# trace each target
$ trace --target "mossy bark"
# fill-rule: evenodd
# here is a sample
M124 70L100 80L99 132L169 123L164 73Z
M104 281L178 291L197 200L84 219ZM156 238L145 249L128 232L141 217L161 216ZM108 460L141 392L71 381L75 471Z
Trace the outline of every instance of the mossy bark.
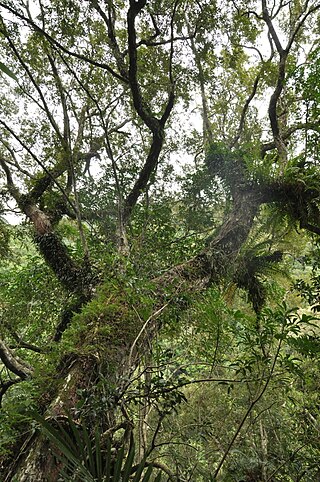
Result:
M47 413L51 416L59 416L68 410L72 413L78 401L79 387L84 386L89 390L95 386L97 379L90 374L98 367L110 384L110 398L116 408L118 394L123 388L124 375L131 371L141 355L150 349L150 342L157 332L159 326L158 319L152 319L140 338L143 322L132 308L123 287L119 286L110 294L106 294L107 303L101 307L97 306L97 312L91 309L86 312L92 317L87 320L87 332L81 339L79 349L82 353L87 353L67 366L64 371L64 380L54 399L48 405ZM243 187L234 196L234 207L230 212L225 221L202 253L182 265L175 267L160 278L156 279L152 290L154 299L151 308L154 312L167 305L168 293L172 293L170 303L180 305L181 295L187 292L192 294L205 290L210 284L217 283L226 276L232 276L236 270L239 253L249 234L260 204L260 198L255 191L251 191ZM35 434L18 457L10 473L4 478L4 482L12 480L19 482L32 482L36 481L53 482L57 479L57 464L48 452L47 441L39 434ZM112 403L108 403L105 409L110 411L110 424L114 423ZM85 316L86 308L77 316ZM99 339L95 339L95 334L100 332Z
M57 482L61 465L55 456L49 441L38 431L30 435L28 439L24 441L19 453L15 454L13 462L7 472L3 477L3 482L15 481L16 482ZM96 360L91 356L74 358L64 370L65 374L61 385L56 395L51 402L45 416L54 418L67 413L71 413L79 400L79 389L89 388L92 381L92 375L96 370Z

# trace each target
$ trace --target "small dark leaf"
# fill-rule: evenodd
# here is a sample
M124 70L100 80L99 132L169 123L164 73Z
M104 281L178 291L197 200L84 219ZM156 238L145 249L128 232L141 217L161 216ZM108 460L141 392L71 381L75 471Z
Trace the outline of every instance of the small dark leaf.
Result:
M18 79L14 73L4 64L0 61L0 70L4 72L7 75L16 81L18 81Z

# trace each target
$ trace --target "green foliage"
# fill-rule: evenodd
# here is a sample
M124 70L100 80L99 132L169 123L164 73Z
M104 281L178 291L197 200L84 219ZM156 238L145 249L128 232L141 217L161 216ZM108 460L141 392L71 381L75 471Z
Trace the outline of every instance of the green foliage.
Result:
M9 331L17 332L26 337L31 343L40 344L45 342L50 334L55 323L56 323L61 308L60 301L65 299L65 295L54 277L47 266L37 254L31 253L27 253L23 256L17 255L18 246L13 246L12 250L16 258L2 268L0 272L0 290L2 298L1 312L2 328ZM20 317L23 312L23 318Z
M5 221L0 218L0 255L2 259L7 259L10 255L10 246L9 248L11 231L9 225Z
M58 421L56 428L44 418L35 412L32 412L32 416L41 426L43 432L54 445L57 458L61 461L63 465L60 475L63 481L69 482L72 480L84 482L148 482L153 474L153 469L152 464L147 463L145 459L137 464L134 463L135 455L135 447L132 442L127 455L123 446L115 452L112 447L110 439L99 432L99 430L95 430L93 439L91 439L89 431L86 426L77 424L72 420L70 416L66 417L67 422L67 426ZM156 482L161 482L161 471L153 480Z
M19 383L13 386L2 400L0 411L0 459L2 460L7 456L9 457L15 454L15 444L20 440L24 439L25 435L29 433L30 427L30 418L27 412L37 408L36 400L39 396L43 387L38 386L37 380L29 380L24 383Z
M224 481L252 478L258 481L262 476L263 466L269 475L277 470L277 477L287 478L306 470L310 481L316 472L315 467L309 466L308 444L312 444L313 455L320 452L316 439L316 427L308 423L309 432L301 433L301 427L306 400L310 397L310 415L315 413L313 402L313 386L305 369L318 358L317 341L312 333L318 333L318 319L312 315L298 314L296 309L291 309L283 303L273 309L267 308L262 311L258 319L241 308L236 310L229 308L218 293L213 290L188 313L174 346L170 337L170 354L166 348L167 357L165 363L168 368L165 387L171 382L180 390L183 385L187 403L180 404L178 417L169 414L163 423L164 432L159 438L159 454L162 454L161 442L165 443L165 456L169 466L177 467L181 478L192 476L193 480L204 482L214 476L212 468L216 467L248 407L261 391L265 383L269 384L267 391L257 405L251 409L251 415L238 439L233 445L220 477ZM266 442L268 449L267 455L263 446ZM184 373L175 377L180 370ZM174 443L166 443L167 438ZM319 370L317 364L313 368ZM208 382L200 384L204 379Z
M35 2L1 2L1 73L19 82L2 82L0 96L1 212L24 213L23 227L11 227L0 218L0 336L16 359L33 366L33 378L5 387L15 380L3 351L0 366L0 387L3 405L0 414L1 453L17 454L13 443L28 430L28 408L62 410L58 402L60 394L76 421L52 422L34 415L55 447L57 459L65 465L60 478L85 481L160 480L146 459L164 461L173 479L208 482L221 462L220 481L318 480L319 440L318 420L320 256L305 232L319 233L320 218L319 141L320 64L318 7L315 1L268 2L262 14L254 0L218 2L212 0L182 1L171 0L86 2L65 0ZM125 418L133 427L131 446L107 438L104 431ZM174 108L166 124L161 118L168 96L174 90ZM125 215L133 190L139 195L129 220ZM134 32L128 30L129 13L139 9ZM284 50L279 59L276 33ZM246 228L246 200L251 223ZM214 252L217 245L231 255ZM38 223L39 209L46 225ZM273 125L269 123L274 100ZM279 141L287 152L280 154Z

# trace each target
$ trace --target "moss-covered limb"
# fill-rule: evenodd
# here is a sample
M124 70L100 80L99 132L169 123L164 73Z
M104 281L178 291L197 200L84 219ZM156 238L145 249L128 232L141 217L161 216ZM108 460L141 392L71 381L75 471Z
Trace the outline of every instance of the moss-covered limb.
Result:
M5 128L22 146L26 150L36 163L42 169L42 173L33 178L32 184L29 188L27 194L22 194L12 181L12 176L6 161L0 159L0 164L6 175L7 179L7 186L10 193L16 201L22 211L25 212L24 207L37 204L41 197L52 184L55 184L64 197L67 203L74 208L72 201L69 198L66 191L57 179L66 171L69 165L68 160L70 156L70 152L63 151L54 168L50 170L46 166L21 139L6 123L0 120L0 122Z
M55 233L49 216L34 204L30 202L29 196L21 196L18 200L19 206L32 222L34 226L35 232L34 240L40 252L61 283L71 292L81 293L86 298L90 297L91 288L94 283L93 276L88 260L87 259L83 267L78 266L71 257L66 247L60 237Z
M258 256L245 255L242 260L234 277L234 280L238 287L245 289L248 293L249 300L252 304L254 311L259 314L265 303L267 294L263 283L260 278L260 275L274 263L278 263L282 260L283 254L281 251L276 251L269 254Z
M77 419L80 412L77 408L81 397L82 403L82 413L93 427L98 422L103 430L108 430L116 425L116 421L114 417L117 403L121 394L121 387L127 384L127 379L123 375L128 373L128 365L127 361L131 346L141 328L142 321L152 310L152 301L146 299L147 293L140 299L134 289L125 286L120 282L107 283L99 288L96 296L74 319L74 324L66 334L66 347L72 339L74 346L72 352L63 357L57 369L56 381L55 385L56 389L54 394L48 392L43 404L44 412L51 418L59 418L68 412ZM37 432L21 452L21 456L17 456L9 476L3 478L4 482L14 478L20 482L31 482L43 480L53 482L57 480L57 465L50 453L48 442ZM92 400L93 392L99 386L97 379L104 380L104 392L106 408L98 421L94 410L90 404ZM135 306L131 305L135 301Z
M56 166L50 170L41 174L34 180L31 188L28 195L29 197L34 203L38 201L48 188L52 186L57 178L61 176L65 172L66 172L68 168L68 163L64 160L60 160L62 161L57 162Z
M48 216L53 226L57 225L61 220L66 215L69 219L76 220L76 216L75 212L66 201L64 197L55 193L51 192L46 195L42 197L41 201L39 204L40 209Z
M277 182L267 183L260 187L263 203L274 203L279 206L280 210L288 215L290 219L299 223L300 227L308 230L316 234L320 234L319 226L320 224L320 180L313 176L309 176L307 172L298 179L282 180Z
M318 174L310 170L301 170L294 169L290 177L289 173L281 179L271 182L259 183L250 181L241 153L233 152L220 145L212 144L207 154L206 162L210 172L224 180L229 188L233 198L233 208L225 221L213 236L208 239L208 248L207 253L203 253L202 258L212 265L212 279L221 276L225 276L231 264L234 271L234 279L238 286L246 290L256 312L259 313L265 301L266 294L263 284L259 278L259 272L270 263L279 262L282 256L280 252L258 257L254 256L245 260L236 260L235 255L239 254L239 249L245 242L253 224L253 220L259 209L260 205L265 203L278 205L281 210L287 213L291 219L298 222L301 228L306 229L315 234L320 234L320 184Z
M252 203L249 197L254 197L256 207L265 203L275 203L303 228L320 235L320 181L318 172L313 168L300 168L298 163L289 168L283 177L275 181L266 180L264 182L253 181L251 176L246 167L245 154L239 150L232 150L220 143L212 143L208 148L205 161L211 175L220 177L226 184L233 198L235 212L241 204L246 210L246 203L241 201L242 196L248 196L248 211ZM237 225L231 218L230 227ZM238 219L245 219L241 213ZM226 223L222 229L227 230Z
M70 256L65 245L57 234L53 232L47 232L47 233L35 235L35 241L46 262L51 268L61 283L71 292L82 294L86 300L90 299L92 289L96 282L89 263L87 261L82 267L78 266Z
M227 278L232 279L240 260L239 254L250 233L256 216L259 210L260 202L260 194L253 190L253 193L249 188L240 190L235 194L234 205L230 212L226 215L225 220L212 236L208 237L205 249L193 258L169 270L163 275L155 280L158 294L163 293L161 300L168 300L166 293L168 292L172 293L173 304L175 297L180 298L182 293L196 293L204 290L214 283L219 283L222 279Z
M239 150L233 150L221 143L211 143L208 147L206 154L205 161L207 167L211 175L220 177L225 182L232 194L237 192L238 188L243 189L248 183L248 174L245 162L244 161L244 154Z
M39 208L34 198L32 189L28 194L22 194L20 190L16 184L14 184L12 174L7 164L4 159L0 159L0 165L4 171L7 179L7 186L8 190L18 205L22 213L24 213L27 217L33 223L36 235L39 236L47 234L52 232L52 225L51 221L49 217L43 210Z
M14 183L9 169L5 162L0 160L0 163L6 174L8 188L21 210L29 219L33 224L35 232L35 242L48 265L50 266L59 280L69 291L81 293L88 297L92 286L93 280L90 267L87 262L83 268L76 265L70 256L65 245L59 237L53 230L52 222L48 215L37 206L32 199L32 195L28 194L26 195L22 194Z
M84 296L79 296L65 307L61 315L60 320L56 328L53 338L53 342L59 342L63 334L70 324L74 315L80 313L82 307L84 303L88 301Z

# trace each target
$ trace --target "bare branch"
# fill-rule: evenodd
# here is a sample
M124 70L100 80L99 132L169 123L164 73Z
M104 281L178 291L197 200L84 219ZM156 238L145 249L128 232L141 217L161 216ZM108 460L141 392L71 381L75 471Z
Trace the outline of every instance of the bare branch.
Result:
M111 3L112 2L108 2L108 15L102 10L100 6L96 0L91 0L92 5L100 15L104 21L107 27L109 45L111 49L117 64L118 69L121 75L124 79L128 80L128 71L123 59L124 59L124 55L121 52L116 38L114 26L115 18L115 14L114 9Z
M250 50L254 50L258 55L260 59L261 63L264 63L265 61L261 52L257 47L253 46L239 44L239 47L245 48Z
M16 379L12 379L5 381L7 382L0 382L0 409L2 405L2 400L7 391L13 386L18 383L22 382L24 380L21 378L14 378Z
M141 40L137 43L137 47L140 47L141 45L150 46L158 46L165 45L177 42L178 41L186 41L194 38L196 34L190 34L192 35L185 36L181 36L173 37L169 39L165 39L157 41L147 40Z
M313 225L304 220L300 220L300 227L308 230L308 231L318 235L320 235L320 227L315 225Z
M255 96L257 91L258 85L261 77L263 66L262 68L257 75L250 94L247 98L241 113L240 121L237 133L236 135L230 144L231 148L235 146L238 142L239 140L245 124L245 119L251 102Z
M289 139L294 133L300 130L306 130L304 131L311 130L320 133L320 123L318 122L315 123L311 122L308 122L304 123L300 123L290 127L284 132L282 134L282 139L285 140ZM275 141L273 141L266 143L262 144L261 149L261 154L262 158L265 156L266 152L267 152L276 148L277 147Z
M10 330L10 333L16 342L18 344L14 345L10 345L10 347L8 348L13 349L22 348L33 351L37 353L45 353L46 350L34 345L23 341L19 335L17 333Z
M320 4L318 4L308 10L303 16L297 24L291 35L287 45L286 49L288 52L291 48L293 43L301 28L304 24L308 17L320 9Z
M25 169L21 167L16 159L15 153L8 143L8 142L0 138L0 141L10 153L13 159L13 161L8 159L5 160L5 163L16 169L18 171L23 174L27 177L31 179L35 179L35 175L34 177L30 172Z
M201 94L202 106L203 128L203 136L205 143L207 140L212 143L213 139L213 135L209 119L208 105L207 98L205 90L205 77L200 57L197 50L196 45L192 36L190 36L190 43L194 58L198 71L198 75ZM186 13L185 15L185 19L189 34L190 34L191 30L191 26L189 22Z
M63 145L65 149L70 149L70 144L71 140L70 135L70 123L69 119L67 103L63 85L57 69L56 65L52 56L48 54L47 56L51 67L53 76L55 80L60 97L63 113L64 124Z
M2 362L7 368L9 370L18 376L23 380L32 376L34 369L26 362L19 357L15 355L11 349L0 339L0 358Z
M275 44L277 51L281 57L284 51L278 36L275 30L270 16L268 10L266 3L266 0L262 0L262 2L263 18L267 25L271 36Z
M142 327L140 331L132 344L129 355L128 360L128 366L131 367L132 358L134 350L136 345L149 323L151 321L157 318L162 312L169 304L169 302L168 302L151 315L150 316L145 322Z

